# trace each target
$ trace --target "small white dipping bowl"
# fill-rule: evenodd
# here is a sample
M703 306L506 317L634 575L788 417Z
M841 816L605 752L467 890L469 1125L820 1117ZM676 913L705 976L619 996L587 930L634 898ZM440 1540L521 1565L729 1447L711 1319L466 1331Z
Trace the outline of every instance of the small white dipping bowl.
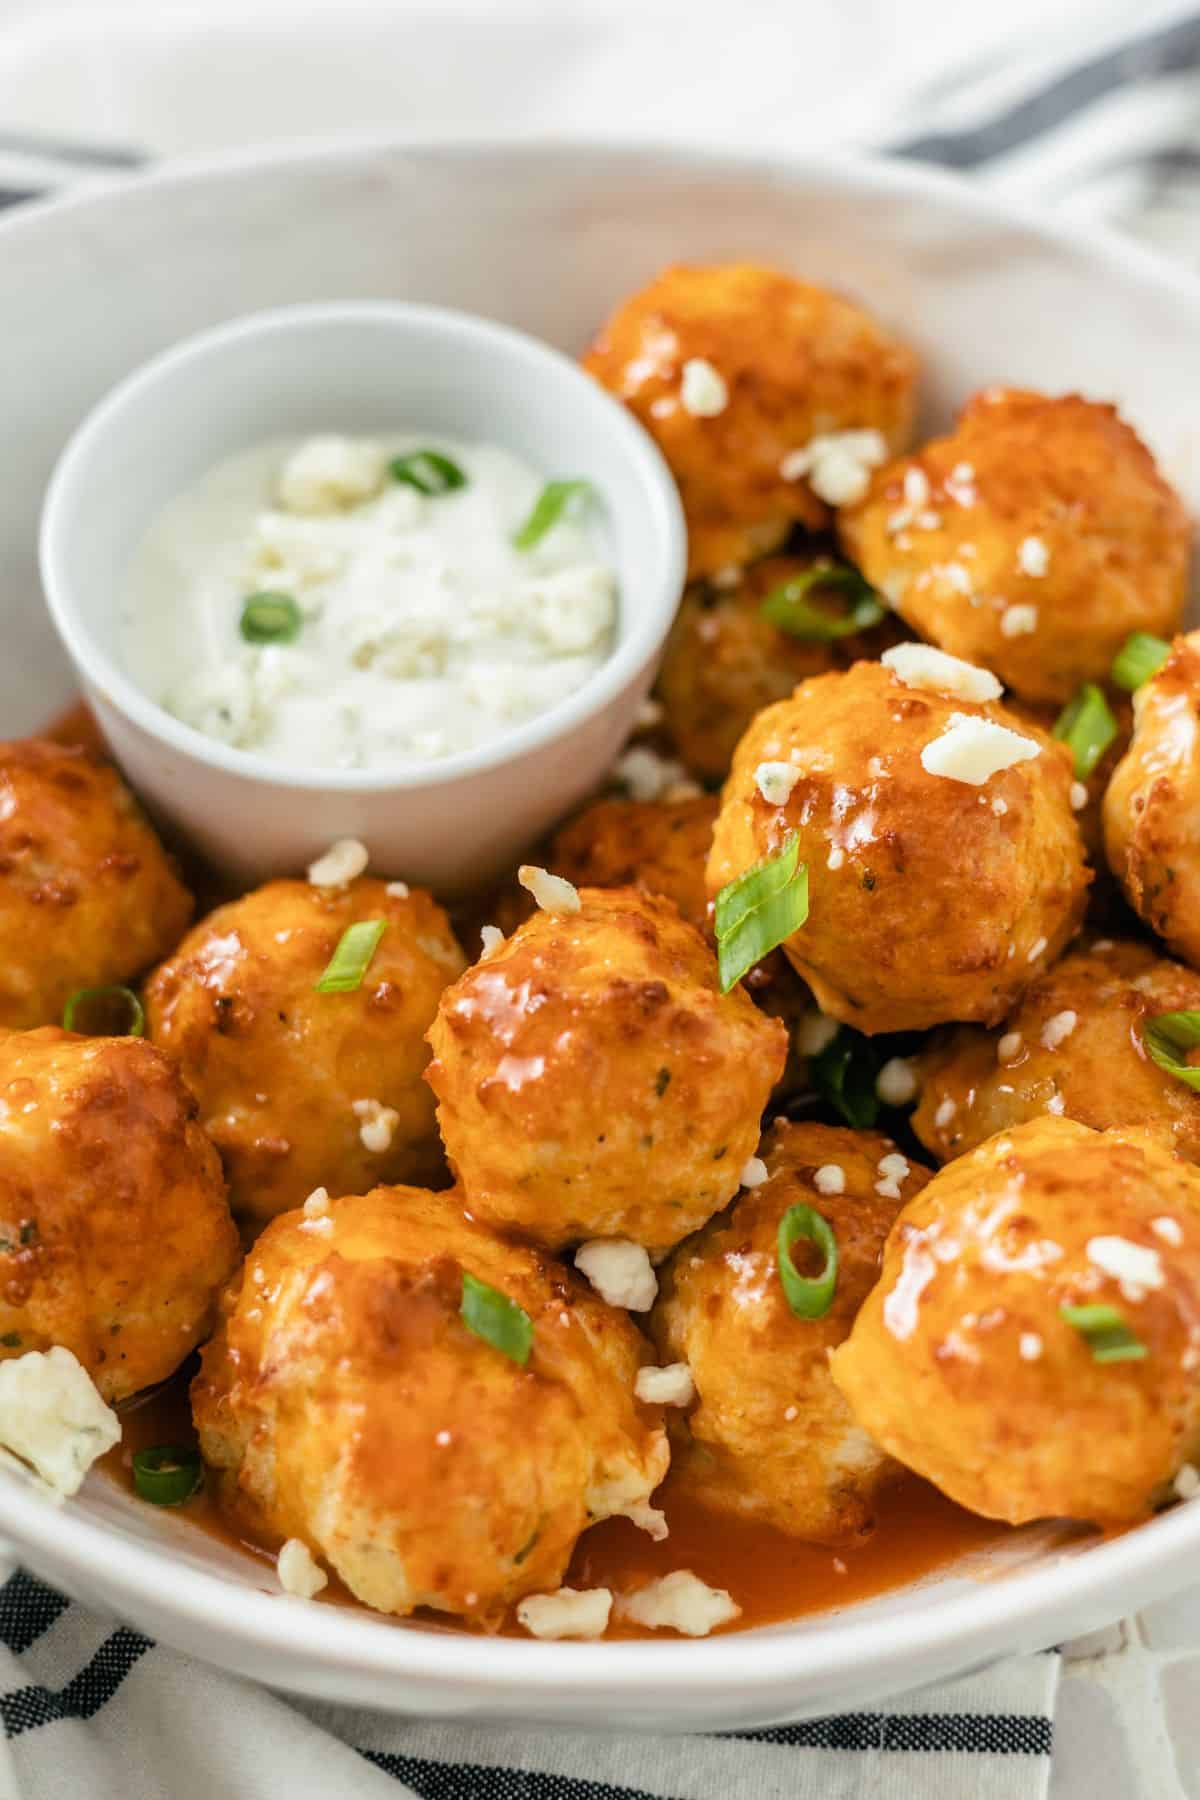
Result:
M72 436L51 478L42 516L40 558L50 612L105 737L136 791L220 869L246 881L297 871L335 839L352 835L368 845L374 869L455 895L492 878L598 783L629 733L654 675L685 575L685 527L673 480L656 446L629 414L566 356L526 335L463 312L401 303L347 302L293 307L251 315L186 340L134 372L99 403ZM574 694L486 746L419 766L364 770L287 767L216 742L174 718L138 687L122 667L119 647L122 594L132 553L159 509L225 457L269 439L329 432L352 435L412 432L501 445L552 478L583 477L603 499L620 592L615 645L605 662Z

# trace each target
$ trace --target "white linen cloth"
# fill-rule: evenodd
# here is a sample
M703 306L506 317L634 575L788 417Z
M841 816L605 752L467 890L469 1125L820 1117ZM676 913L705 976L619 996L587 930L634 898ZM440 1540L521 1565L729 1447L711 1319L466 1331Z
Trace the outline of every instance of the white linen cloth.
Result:
M897 150L962 169L998 188L1123 227L1200 265L1200 11L1180 3L1128 7L1117 0L1011 0L995 10L932 0L588 0L414 0L192 5L191 0L111 7L84 0L0 0L0 204L167 155L340 131L400 130L424 137L573 133L768 145L848 144ZM735 1738L598 1736L404 1722L286 1699L191 1662L16 1575L0 1591L0 1800L295 1800L420 1795L425 1800L903 1800L1134 1800L1200 1796L1185 1720L1199 1712L1200 1600L1183 1598L1095 1644L1096 1668L1133 1670L1137 1686L1136 1743L1114 1736L1114 1714L1093 1703L1104 1683L1064 1682L1067 1722L1052 1769L1049 1751L1060 1665L1057 1655L1026 1657L872 1712ZM1173 1651L1177 1694L1164 1716L1154 1645Z

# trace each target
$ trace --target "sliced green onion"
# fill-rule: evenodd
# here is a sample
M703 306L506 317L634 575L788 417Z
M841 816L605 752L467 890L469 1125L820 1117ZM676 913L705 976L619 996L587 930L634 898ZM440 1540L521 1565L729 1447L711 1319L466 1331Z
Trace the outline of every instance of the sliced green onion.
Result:
M799 838L792 832L777 855L759 861L721 889L716 899L714 912L721 992L728 992L750 969L804 924L808 916L808 878L806 865L799 862Z
M1073 754L1076 776L1081 782L1086 780L1118 734L1118 726L1101 689L1095 683L1085 683L1061 711L1053 729L1053 736L1069 746Z
M385 920L374 919L354 923L345 930L325 970L315 985L315 991L322 993L340 993L358 990L371 962L387 924Z
M423 449L398 457L390 462L389 471L394 480L411 486L427 496L434 496L465 487L468 481L461 468L444 454L433 450Z
M1194 1066L1185 1061L1185 1052L1200 1046L1200 1011L1186 1010L1160 1014L1142 1022L1142 1034L1144 1045L1152 1060L1161 1068L1194 1089L1200 1090L1200 1066Z
M243 640L253 644L280 644L293 642L299 635L303 623L299 606L293 597L284 593L262 591L249 596L244 600L240 622L240 630Z
M886 610L875 592L859 571L848 565L833 564L815 567L789 579L772 590L761 603L763 617L791 636L810 641L832 641L875 626L884 618ZM847 594L850 604L846 613L834 614L812 604L808 597L811 590L837 589Z
M533 1323L528 1314L506 1295L464 1270L460 1311L462 1319L471 1332L517 1364L523 1366L528 1362L534 1335Z
M838 1252L835 1234L826 1219L812 1207L802 1204L790 1206L781 1219L777 1233L777 1258L780 1278L789 1307L796 1316L808 1319L820 1318L828 1312L835 1294L838 1270ZM803 1277L796 1268L792 1254L794 1245L802 1239L812 1242L825 1257L824 1265L815 1277Z
M1152 634L1138 631L1130 634L1112 663L1111 676L1114 683L1131 692L1135 691L1163 665L1170 653L1171 647L1169 642Z
M1060 1317L1083 1337L1091 1349L1093 1360L1099 1363L1144 1359L1148 1354L1146 1346L1139 1340L1116 1308L1106 1304L1088 1304L1079 1306L1063 1305L1059 1308Z
M876 1085L881 1061L870 1041L862 1034L842 1025L836 1035L809 1064L809 1078L816 1092L854 1129L867 1129L875 1125L880 1109Z
M590 483L580 479L549 481L543 488L529 515L513 537L513 544L517 549L526 550L536 545L558 521L572 499L590 492Z
M116 985L76 990L66 1001L63 1016L63 1029L91 1036L120 1036L143 1037L145 1033L145 1020L143 1008L137 994L128 987Z
M203 1470L199 1454L188 1446L164 1445L133 1453L132 1470L135 1490L141 1498L155 1505L172 1506L184 1503L199 1489L203 1478Z

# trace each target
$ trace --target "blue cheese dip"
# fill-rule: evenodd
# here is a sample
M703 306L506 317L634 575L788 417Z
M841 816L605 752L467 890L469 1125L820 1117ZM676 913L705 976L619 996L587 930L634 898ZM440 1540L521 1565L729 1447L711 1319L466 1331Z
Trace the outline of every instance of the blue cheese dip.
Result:
M223 462L161 509L132 557L122 604L122 653L128 673L148 695L177 718L212 738L283 765L362 769L422 764L490 743L578 689L610 654L617 616L617 588L599 498L576 482L552 482L503 448L440 440L322 436L260 445Z

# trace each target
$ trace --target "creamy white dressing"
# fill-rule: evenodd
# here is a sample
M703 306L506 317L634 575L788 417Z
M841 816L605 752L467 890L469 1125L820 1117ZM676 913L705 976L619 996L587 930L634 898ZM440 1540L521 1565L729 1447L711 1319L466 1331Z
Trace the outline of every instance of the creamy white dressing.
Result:
M559 702L589 678L611 651L617 615L617 587L598 498L574 501L534 547L519 551L511 541L540 495L547 477L504 449L420 436L374 440L333 438L269 442L230 457L168 503L152 522L131 560L122 607L122 653L128 673L147 694L179 719L223 743L289 766L371 768L428 762L489 743ZM291 595L300 610L301 630L291 643L249 644L240 633L244 602L259 591ZM389 476L391 459L434 447L463 470L466 486L429 497Z

